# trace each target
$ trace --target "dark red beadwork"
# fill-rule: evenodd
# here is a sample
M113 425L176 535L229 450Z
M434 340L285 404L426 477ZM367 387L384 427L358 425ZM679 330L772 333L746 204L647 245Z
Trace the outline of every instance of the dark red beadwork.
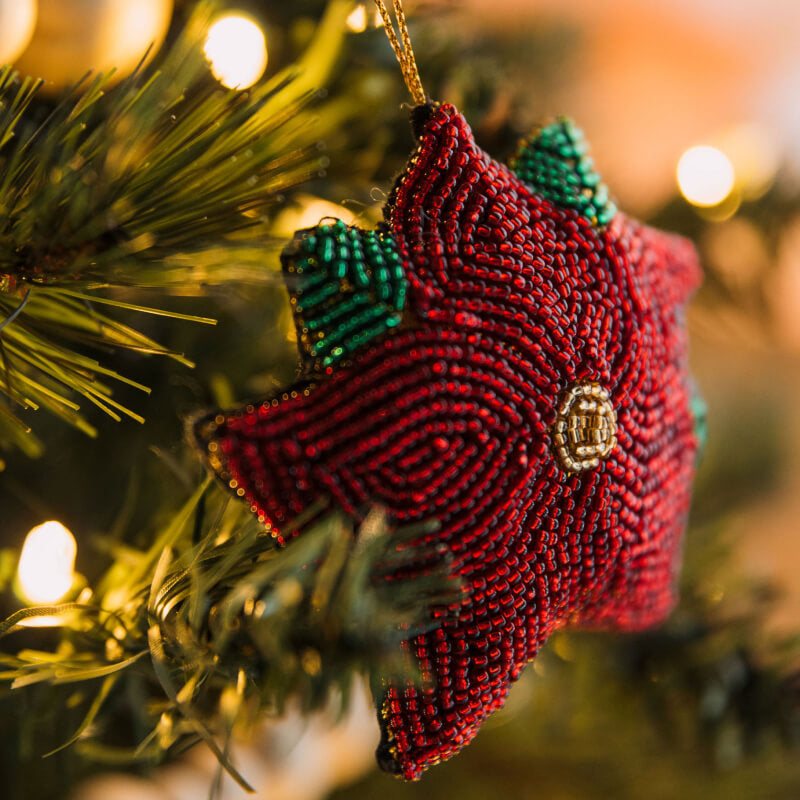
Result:
M378 708L384 737L378 756L383 767L412 780L429 766L453 755L473 738L486 716L503 704L510 685L553 630L569 624L638 629L660 621L672 607L696 448L690 404L684 307L700 276L695 252L690 242L646 227L619 214L602 230L572 210L556 207L477 147L467 123L451 105L434 108L421 131L420 145L387 205L386 219L407 273L408 299L403 325L361 349L349 365L286 395L200 421L195 429L213 467L280 536L281 527L324 493L353 514L370 502L384 505L400 523L437 518L441 528L426 538L446 545L470 591L458 608L434 612L440 626L406 643L422 674L420 686L387 684ZM565 471L552 451L551 433L561 393L584 380L606 388L617 417L617 445L596 468L577 473Z

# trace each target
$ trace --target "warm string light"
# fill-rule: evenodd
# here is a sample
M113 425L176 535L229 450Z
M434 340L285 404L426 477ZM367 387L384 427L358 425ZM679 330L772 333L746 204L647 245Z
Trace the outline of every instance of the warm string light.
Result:
M204 46L204 53L209 62L214 76L227 88L244 89L256 83L262 76L266 68L268 58L266 41L263 31L251 18L240 14L223 16L211 25Z
M682 195L704 219L720 222L733 216L743 201L759 199L775 181L780 158L779 149L769 133L755 123L744 123L731 127L714 138L714 144L691 147L684 152L677 165L677 182Z
M370 24L375 28L383 27L384 23L380 13L377 9L373 11L370 18L370 14L365 3L359 3L347 17L346 23L350 31L354 33L362 33L368 28Z
M289 238L295 231L316 226L326 218L342 219L346 224L356 224L357 218L354 213L345 207L315 196L301 193L295 196L295 204L287 205L275 219L273 227L278 234Z
M728 156L716 147L701 145L688 148L680 158L677 168L677 180L681 192L688 202L699 207L711 207L719 205L728 197L735 185L735 173L734 168Z
M0 0L0 17L2 21L0 28L0 64L12 64L25 49L30 41L35 28L38 8L37 0Z
M17 574L20 592L24 599L32 605L46 605L59 602L69 591L74 581L74 568L77 551L76 542L72 534L64 525L57 521L48 521L32 529L26 537L19 561Z
M734 168L736 188L740 191L744 199L755 200L762 196L773 183L779 167L780 157L780 148L770 131L757 123L750 122L737 124L721 134L715 143L729 158Z
M357 33L365 32L368 23L366 6L360 3L349 15L347 18L346 23L350 31Z

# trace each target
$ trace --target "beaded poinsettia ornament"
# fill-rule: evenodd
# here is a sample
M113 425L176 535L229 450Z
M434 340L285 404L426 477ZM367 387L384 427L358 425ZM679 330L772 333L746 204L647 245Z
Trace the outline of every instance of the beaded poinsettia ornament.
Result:
M417 680L385 684L376 701L383 735L378 755L381 767L409 779L458 751L474 737L486 716L502 705L513 681L554 630L567 625L638 629L662 620L672 607L697 445L691 412L684 307L700 276L695 250L688 241L644 226L617 212L589 157L580 131L564 119L543 129L523 145L507 167L478 148L465 118L451 105L422 104L413 111L418 146L385 207L385 223L371 232L337 222L298 232L281 257L297 325L302 377L292 389L228 413L215 412L197 421L193 430L210 466L283 541L282 527L323 495L356 516L368 504L382 505L399 522L437 520L439 528L419 541L446 547L468 591L456 608L432 609L435 627L405 643Z

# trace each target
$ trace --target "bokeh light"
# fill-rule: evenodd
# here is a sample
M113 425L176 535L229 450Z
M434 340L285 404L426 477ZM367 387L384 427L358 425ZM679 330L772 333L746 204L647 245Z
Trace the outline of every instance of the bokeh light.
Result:
M682 154L677 167L677 181L681 192L688 202L698 207L711 207L722 203L733 190L735 182L735 172L730 159L720 150L711 146L703 145L691 147Z
M250 18L239 14L225 16L217 20L210 28L205 42L204 51L215 77L225 86L229 88L244 89L254 84L263 74L266 68L268 57L266 41L264 34L258 25Z
M348 28L355 33L360 33L365 31L367 27L367 11L364 4L359 4L350 14L346 20Z
M779 146L770 130L759 124L750 122L739 124L730 128L716 142L721 150L728 156L734 168L737 187L746 199L753 200L762 197L774 182L778 170L781 154Z
M355 214L345 207L312 195L301 193L295 196L294 203L285 207L274 221L273 230L280 236L291 237L294 231L315 226L325 219L340 219L348 225L356 224L358 220Z
M12 64L28 44L34 31L37 15L37 5L36 0L0 0L0 52L0 64Z
M64 597L73 585L75 560L77 553L77 545L72 533L59 521L49 521L33 528L28 534L22 549L17 572L20 590L25 600L34 605L56 603Z

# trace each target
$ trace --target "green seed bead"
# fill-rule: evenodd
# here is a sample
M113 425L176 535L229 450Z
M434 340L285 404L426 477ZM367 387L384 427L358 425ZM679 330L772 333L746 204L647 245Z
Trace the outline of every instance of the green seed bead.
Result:
M588 147L581 129L567 119L560 119L555 123L540 130L534 139L523 144L517 155L511 162L512 168L520 178L553 203L572 208L593 223L606 224L614 215L616 208L610 200L607 189L595 169L593 160L588 154Z
M329 237L326 237L320 241L320 249L319 254L321 261L325 264L330 263L334 257L335 248L333 239Z

